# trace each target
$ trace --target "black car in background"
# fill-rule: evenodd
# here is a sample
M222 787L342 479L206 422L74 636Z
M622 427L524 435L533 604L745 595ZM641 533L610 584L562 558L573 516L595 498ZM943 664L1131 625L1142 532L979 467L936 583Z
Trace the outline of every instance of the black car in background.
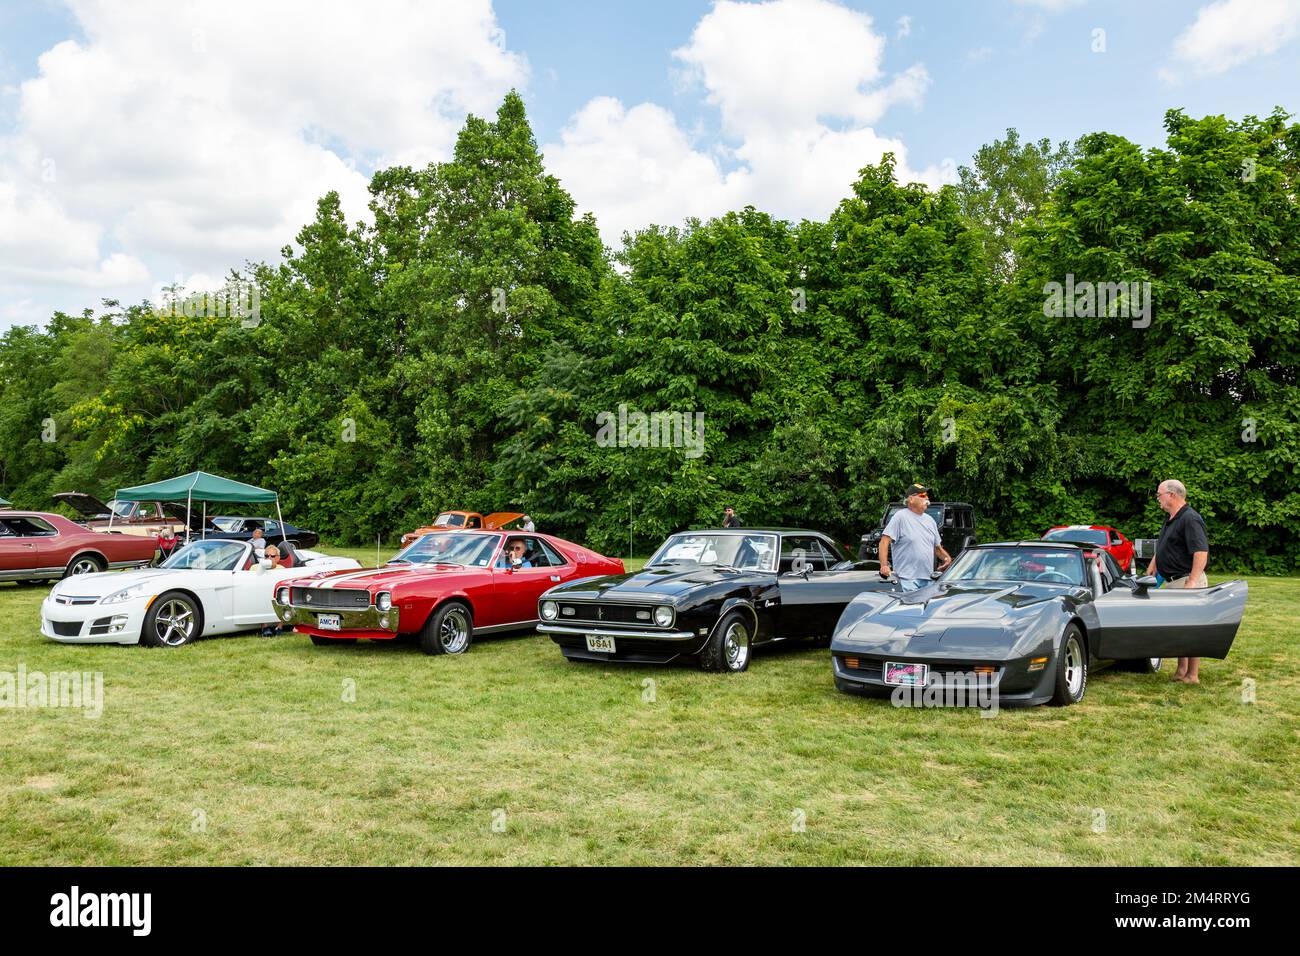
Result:
M865 569L847 560L829 535L802 529L750 528L685 531L668 537L640 572L584 579L554 587L540 595L538 631L550 636L569 660L666 663L681 657L694 658L706 671L737 672L748 668L752 648L779 641L829 639L848 601L865 590L889 590L897 586L880 578L877 568Z
M228 516L212 516L207 519L207 526L203 526L200 517L191 517L192 534L201 534L203 538L245 541L252 538L254 530L261 528L268 544L280 545L286 538L297 548L313 548L319 541L319 534L271 518Z
M964 502L931 502L926 511L938 526L943 547L954 560L963 550L977 543L975 513L972 505ZM895 513L907 507L904 501L891 502L886 508L878 527L862 536L857 559L863 561L879 561L879 541L884 529Z

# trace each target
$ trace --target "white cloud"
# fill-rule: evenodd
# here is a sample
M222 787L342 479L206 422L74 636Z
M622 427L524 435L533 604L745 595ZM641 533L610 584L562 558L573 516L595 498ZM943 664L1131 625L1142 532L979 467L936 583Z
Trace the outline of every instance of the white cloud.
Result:
M1271 54L1293 40L1300 31L1300 0L1221 0L1201 8L1195 21L1174 40L1171 57L1180 67L1197 75L1218 75L1259 56ZM1178 70L1164 69L1159 73L1166 82L1176 82L1181 78Z
M911 35L911 17L907 15L898 17L896 39L902 39Z
M1087 0L1014 0L1018 5L1036 8L1051 13L1059 13L1070 8L1082 5Z
M735 147L710 154L694 145L671 111L647 102L630 108L608 96L592 100L569 121L558 142L545 146L547 162L584 209L594 210L606 241L616 246L622 232L652 223L673 224L688 216L710 216L751 204L786 218L825 217L847 194L860 169L891 151L897 155L899 178L937 184L952 179L951 165L917 171L908 167L906 147L900 140L879 135L870 125L896 105L920 106L930 79L922 63L915 64L889 79L883 65L885 43L869 17L827 0L779 0L758 4L721 0L697 24L688 43L673 53L721 116L723 134Z
M508 89L528 81L527 62L507 47L488 0L395 0L325 7L302 0L264 4L246 0L179 3L69 0L83 40L60 42L40 56L37 75L19 84L13 132L0 141L0 295L19 302L36 286L54 284L142 296L176 271L220 275L247 259L272 258L314 214L315 201L328 190L339 190L349 220L366 215L368 170L395 163L420 165L447 157L466 112L491 115ZM62 293L80 306L86 296L69 287Z

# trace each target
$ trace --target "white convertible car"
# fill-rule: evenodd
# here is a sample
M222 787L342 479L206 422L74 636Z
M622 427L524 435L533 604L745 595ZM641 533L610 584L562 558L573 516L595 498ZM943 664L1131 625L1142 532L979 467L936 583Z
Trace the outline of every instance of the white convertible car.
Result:
M135 571L73 575L56 585L41 605L41 633L59 642L137 644L162 647L180 647L200 637L247 630L278 623L271 596L278 582L322 572L360 568L358 561L301 550L294 551L292 566L272 569L255 560L250 543L230 540L200 540L182 548L158 567Z

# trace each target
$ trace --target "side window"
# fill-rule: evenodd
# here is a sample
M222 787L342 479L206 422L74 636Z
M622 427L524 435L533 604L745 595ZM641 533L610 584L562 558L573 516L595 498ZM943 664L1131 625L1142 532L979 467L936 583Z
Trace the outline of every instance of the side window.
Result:
M785 573L803 565L810 565L813 570L824 570L828 567L825 550L817 539L804 536L783 537L779 570Z
M476 516L468 518L466 525L467 528L472 528L476 529L481 527L481 518Z
M278 522L274 520L268 520L263 523L264 534L268 535L275 535L280 533L280 528Z
M57 530L51 525L40 517L20 517L5 519L4 523L12 534L23 537L44 537L57 535Z
M531 539L532 546L530 550L533 556L532 561L535 566L559 567L568 563L558 551L541 539Z
M1110 534L1109 542L1111 546L1121 545L1121 539L1118 533L1112 530Z

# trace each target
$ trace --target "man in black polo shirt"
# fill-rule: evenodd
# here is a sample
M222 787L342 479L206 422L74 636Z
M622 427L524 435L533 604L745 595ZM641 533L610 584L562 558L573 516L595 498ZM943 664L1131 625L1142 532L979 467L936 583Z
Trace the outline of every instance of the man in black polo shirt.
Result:
M1158 485L1157 498L1161 507L1168 515L1159 534L1155 555L1146 571L1148 575L1159 573L1165 580L1162 588L1206 588L1207 584L1205 572L1208 560L1208 538L1204 520L1186 501L1186 487L1178 480L1167 480ZM1199 683L1199 658L1179 658L1173 680L1188 683Z

